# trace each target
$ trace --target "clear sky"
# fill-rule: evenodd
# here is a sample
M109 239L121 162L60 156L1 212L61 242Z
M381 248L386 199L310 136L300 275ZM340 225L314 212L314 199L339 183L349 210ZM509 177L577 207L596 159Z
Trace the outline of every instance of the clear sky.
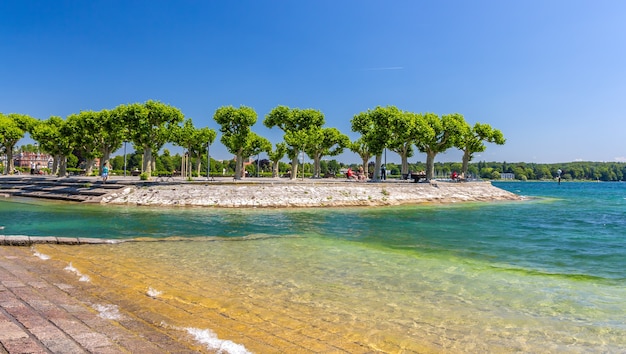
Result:
M63 117L85 110L112 109L118 105L154 99L177 107L199 127L220 128L212 117L217 107L246 105L254 108L260 118L252 130L276 143L282 140L282 131L263 127L264 116L277 105L322 110L328 126L337 128L355 140L358 136L349 129L353 115L379 105L392 105L411 112L461 113L469 123L482 122L501 130L508 142L503 146L491 145L474 160L551 163L577 161L626 161L626 0L432 1L306 0L174 1L145 0L44 1L0 0L0 112L27 114L43 120L54 114ZM232 158L217 138L211 152L214 159ZM461 153L453 150L438 156L436 161L460 161ZM359 162L355 154L347 153L338 158L345 162ZM425 155L417 154L410 162L425 161ZM388 160L399 160L395 154L388 154Z

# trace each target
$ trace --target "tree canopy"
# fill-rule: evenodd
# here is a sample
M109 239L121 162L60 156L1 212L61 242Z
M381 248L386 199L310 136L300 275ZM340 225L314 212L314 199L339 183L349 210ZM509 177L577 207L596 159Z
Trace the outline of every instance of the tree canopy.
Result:
M423 131L421 139L416 139L416 145L419 151L426 153L427 157L426 165L426 176L427 180L433 179L434 173L434 161L437 154L445 151L453 146L458 140L463 128L466 124L462 115L456 113L452 114L444 115L440 117L436 114L432 113L427 113L423 115L424 119L424 125L420 127Z
M493 128L489 124L474 123L476 124L472 127L467 124L463 126L457 141L456 146L463 151L462 168L462 172L466 177L468 173L468 167L469 161L471 161L475 152L482 152L486 150L485 142L494 143L502 146L506 141L501 131Z
M4 174L12 173L14 169L13 152L14 149L19 140L23 138L28 130L35 124L35 120L32 117L25 115L13 113L6 115L0 113L0 149L6 154L8 163L5 167Z
M160 150L166 142L171 141L174 127L184 120L184 116L180 110L172 106L167 105L157 101L150 100L142 104L136 103L128 105L122 108L124 119L129 129L129 136L134 145L138 148L143 150L143 171L148 177L151 175L153 159L152 152Z
M308 144L308 134L314 130L322 127L325 122L324 116L320 111L312 109L307 109L291 108L284 106L278 106L266 115L263 124L269 128L277 127L284 131L284 141L289 147L289 155L292 160L291 179L295 179L297 175L298 159L298 154Z
M354 115L351 120L352 131L361 134L353 144L350 139L336 128L324 127L325 119L320 110L292 108L280 105L270 110L262 123L269 128L277 127L283 131L283 141L276 145L275 152L268 140L252 132L252 127L257 123L257 115L253 108L242 106L238 108L226 106L217 109L213 118L220 126L221 142L237 159L233 165L237 178L241 178L244 160L265 150L274 164L274 175L277 175L278 162L286 155L291 159L291 179L297 176L299 154L304 151L313 161L313 177L320 177L323 156L338 156L347 146L361 157L365 171L371 168L369 158L376 156L374 171L375 179L379 178L382 153L387 149L401 155L401 173L408 173L409 166L408 159L413 156L415 148L426 155L427 179L433 178L433 168L436 155L455 146L463 151L463 170L466 174L474 153L484 151L486 143L505 144L503 133L487 124L477 123L473 126L468 125L461 114L456 113L439 116L433 113L420 114L401 110L394 106L380 106ZM85 111L70 115L65 119L54 117L41 121L20 114L0 115L0 149L8 154L11 162L15 144L28 133L40 143L41 149L54 155L55 163L78 158L84 162L88 173L93 165L90 161L99 157L102 165L108 161L110 154L120 148L125 141L131 141L144 158L132 157L142 162L142 171L149 176L155 168L173 167L170 157L157 161L158 153L167 142L183 146L196 161L196 171L199 175L203 155L216 137L216 132L208 128L196 128L191 119L186 119L179 109L157 101L149 100L143 103L122 104L111 110ZM8 165L5 173L12 169Z
M244 160L244 154L250 151L252 145L256 144L257 136L253 134L251 128L257 122L257 114L252 108L244 106L237 108L230 106L224 106L217 109L214 115L214 120L221 125L220 132L222 133L221 142L231 153L236 155L235 179L241 179L242 175Z

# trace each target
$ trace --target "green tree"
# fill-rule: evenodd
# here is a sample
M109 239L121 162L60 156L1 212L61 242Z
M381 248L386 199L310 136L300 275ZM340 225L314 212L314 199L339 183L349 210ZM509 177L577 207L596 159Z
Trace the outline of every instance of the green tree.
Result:
M437 154L445 151L455 145L459 138L464 126L466 126L463 116L457 113L445 115L441 117L433 113L424 114L423 126L418 127L423 133L421 139L416 140L416 145L419 151L426 153L427 157L426 165L426 177L428 181L434 178L434 161Z
M34 118L25 115L13 113L6 115L0 113L0 148L5 152L7 159L7 166L5 166L4 174L8 174L14 172L14 164L13 153L15 146L19 140L23 138L28 130L31 129L34 124Z
M359 155L362 161L362 165L364 166L364 169L368 168L368 162L372 156L372 155L369 149L369 145L364 141L363 136L355 141L350 143L348 147L351 151ZM365 173L369 172L365 169Z
M280 160L284 157L288 149L286 143L277 143L275 147L272 151L268 152L268 156L272 164L272 177L277 178L279 175L279 164Z
M243 160L248 160L252 156L260 154L262 152L268 152L272 150L272 145L270 141L265 138L260 136L253 132L251 132L246 144L242 150L242 154Z
M61 117L56 116L52 116L48 119L40 122L33 127L31 134L34 140L38 141L41 148L52 155L54 160L53 164L52 173L61 176L65 176L67 172L67 158L71 153L73 149L71 137L71 129Z
M102 175L102 168L109 162L111 154L122 147L124 143L129 137L129 131L124 118L124 113L122 109L116 109L110 110L102 110L98 112L98 117L100 121L99 129L96 137L98 142L99 156L101 157L101 161L99 169L99 175Z
M66 131L70 134L67 136L71 141L71 145L78 151L74 154L77 154L85 159L85 174L91 175L93 168L95 158L100 157L99 141L98 136L101 129L101 123L99 113L91 111L83 111L78 114L72 114L67 117L65 121Z
M366 145L368 150L371 155L376 156L376 160L374 170L374 179L380 180L380 170L383 152L390 142L390 134L393 125L397 118L402 113L394 106L382 107L378 106L374 109L359 113L352 118L351 123L352 131L361 133L361 142ZM368 166L364 165L365 173L368 174Z
M174 127L184 120L184 116L180 110L176 108L157 101L150 100L142 104L136 103L121 107L121 109L125 122L129 129L129 136L136 148L143 150L143 172L149 176L151 175L153 163L153 151L159 151L166 142L170 141Z
M312 109L300 109L296 108L292 109L285 106L278 106L271 111L266 116L263 123L266 127L270 128L277 127L282 130L285 134L284 138L285 142L289 147L289 156L292 160L291 173L291 179L295 179L297 174L298 160L298 155L307 143L308 139L306 132L316 128L321 128L325 122L324 116L320 111Z
M456 146L463 151L462 170L464 176L468 176L468 164L472 159L475 152L482 152L486 150L485 142L494 143L502 146L506 141L501 131L493 128L488 124L474 123L476 124L472 127L467 124L461 126L460 136L457 140ZM506 173L506 167L502 168Z
M224 106L217 109L214 115L214 120L221 126L220 131L223 134L220 140L229 151L236 156L235 179L241 179L244 162L244 154L248 153L252 144L252 140L256 139L256 135L251 130L251 126L255 124L257 120L257 113L251 107L242 106L235 108L232 106Z
M216 132L208 127L202 128L195 128L191 119L186 119L183 125L179 126L174 129L173 138L174 143L186 149L189 153L191 158L195 158L195 169L198 176L200 175L200 171L203 154L207 151L208 146L215 140ZM188 175L191 176L191 162L189 165Z
M408 162L408 158L413 156L413 146L416 140L422 140L425 133L426 135L429 131L422 128L425 126L424 117L420 114L409 112L399 112L399 114L395 114L391 116L390 129L390 138L388 144L390 150L399 154L401 158L401 174L407 174L409 170Z
M308 156L312 158L314 162L313 169L313 178L320 178L320 161L323 156L336 156L343 152L344 148L348 146L350 142L348 137L335 128L320 128L314 127L308 131L308 140L304 149Z

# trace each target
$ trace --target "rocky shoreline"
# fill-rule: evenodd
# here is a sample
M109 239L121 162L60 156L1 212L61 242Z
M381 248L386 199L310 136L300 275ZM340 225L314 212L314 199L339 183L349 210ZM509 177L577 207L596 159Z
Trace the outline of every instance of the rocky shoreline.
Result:
M447 203L481 201L521 200L520 196L498 188L487 182L452 183L448 182L426 183L405 183L397 182L383 183L323 182L254 182L218 184L212 183L199 183L138 186L129 186L112 192L102 197L101 204L120 204L146 206L182 206L235 208L246 207L272 208L295 207L373 206L430 203Z
M5 177L0 178L0 197L26 197L86 203L113 204L144 206L245 208L326 207L355 206L375 206L428 203L446 203L484 201L521 200L520 196L493 186L490 182L478 181L456 183L445 181L434 181L430 183L413 183L405 181L391 180L380 182L358 182L341 179L325 179L291 180L280 178L249 178L239 181L224 177L209 181L203 180L141 181L136 178L114 177L105 184L95 177L67 178L45 177Z

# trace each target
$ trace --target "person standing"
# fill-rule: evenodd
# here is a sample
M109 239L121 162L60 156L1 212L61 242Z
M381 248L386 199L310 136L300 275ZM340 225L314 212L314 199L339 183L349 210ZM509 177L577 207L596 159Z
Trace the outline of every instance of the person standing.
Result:
M108 163L105 163L102 169L102 177L103 183L107 183L105 182L107 181L109 172Z
M386 180L386 167L384 163L381 167L381 180Z

